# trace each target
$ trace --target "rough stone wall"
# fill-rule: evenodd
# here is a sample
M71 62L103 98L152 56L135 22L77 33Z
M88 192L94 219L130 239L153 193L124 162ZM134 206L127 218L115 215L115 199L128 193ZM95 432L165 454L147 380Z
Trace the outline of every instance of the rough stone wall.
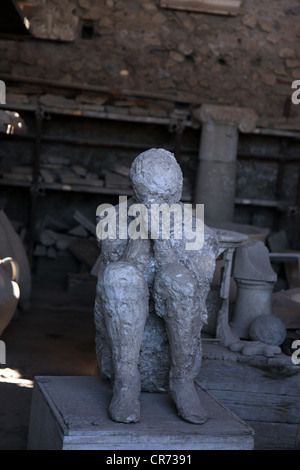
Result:
M36 39L22 42L7 40L0 40L0 72L21 76L37 77L71 83L82 83L113 88L187 96L192 100L250 107L258 113L263 123L268 124L270 120L285 124L286 116L295 117L300 116L300 106L286 106L286 100L290 101L292 80L300 79L300 34L299 30L300 0L243 0L237 16L225 16L160 8L160 0L129 0L125 1L107 0L45 0L39 3L47 10L37 11L25 7L25 12L32 20L32 26L37 36L46 36L60 37L68 41L40 40ZM91 39L82 38L82 26L88 28Z
M173 151L175 135L168 132L168 124L150 126L137 122L140 116L165 117L175 111L190 111L193 106L208 103L250 107L259 115L259 126L300 130L300 106L291 104L291 82L300 78L300 54L299 39L300 0L243 0L237 16L225 16L161 8L159 0L43 0L23 0L24 12L30 20L35 37L29 40L0 39L0 79L7 81L7 103L24 105L67 108L77 110L115 113L118 106L118 115L127 114L127 120L119 122L100 120L74 119L54 115L44 123L43 132L52 136L96 138L118 142L132 142L146 148L159 145ZM283 200L295 205L297 192L299 141L290 140L285 153L280 149L280 137L240 134L239 153L262 155L262 161L256 158L238 159L236 197L269 200ZM128 163L140 150L77 146L43 142L41 158L42 162L53 154L72 158L72 163L88 166L90 171L109 169L114 162ZM235 221L271 227L280 218L279 228L289 225L292 233L295 218L268 207L236 206ZM2 141L0 156L2 170L7 171L13 166L32 164L34 141L12 141ZM180 165L193 187L198 163L200 130L189 127L183 133L182 147L193 150L186 153L182 148ZM112 93L90 93L86 91L58 88L8 80L9 76L41 79L68 85L88 85L105 89ZM264 157L278 155L295 158L286 163L282 176L282 188L278 188L278 162ZM32 135L35 131L34 112L26 113L23 109L22 114ZM8 204L13 204L13 200L7 196ZM39 10L30 6L39 3ZM150 96L149 100L143 98L143 94ZM133 115L137 120L130 122Z

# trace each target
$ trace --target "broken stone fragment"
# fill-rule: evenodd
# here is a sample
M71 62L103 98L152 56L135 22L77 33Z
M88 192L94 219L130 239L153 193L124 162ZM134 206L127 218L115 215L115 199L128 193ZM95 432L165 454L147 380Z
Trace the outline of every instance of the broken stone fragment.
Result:
M270 261L269 252L263 242L259 241L251 241L238 247L235 254L235 259L233 273L234 278L237 284L237 295L235 305L234 313L231 324L233 334L241 339L250 339L249 334L249 328L252 321L257 317L264 314L271 314L272 310L272 293L277 276L273 270Z
M257 355L269 357L272 357L281 353L281 349L279 346L271 345L264 343L260 341L237 341L230 345L229 349L233 352L241 353L244 356L252 356Z
M234 266L234 277L238 279L242 279L271 282L276 282L277 276L272 267L269 258L269 251L262 241L252 241L240 246L236 251Z

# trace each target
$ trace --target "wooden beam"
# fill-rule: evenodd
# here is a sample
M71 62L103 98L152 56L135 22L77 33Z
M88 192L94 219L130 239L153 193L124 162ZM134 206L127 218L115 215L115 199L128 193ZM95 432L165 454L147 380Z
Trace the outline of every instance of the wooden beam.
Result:
M161 0L160 6L166 8L176 9L183 10L208 13L216 14L229 15L236 15L241 4L241 0Z

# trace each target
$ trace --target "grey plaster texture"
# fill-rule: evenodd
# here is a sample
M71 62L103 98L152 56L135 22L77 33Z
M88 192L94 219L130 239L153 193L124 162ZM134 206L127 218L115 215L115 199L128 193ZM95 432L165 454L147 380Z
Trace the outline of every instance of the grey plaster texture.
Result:
M112 380L114 393L108 414L117 422L137 422L140 417L139 391L169 391L182 418L191 422L201 424L207 420L207 415L195 390L194 381L201 364L201 328L207 317L206 301L215 268L215 261L220 247L216 231L204 226L204 245L195 251L186 249L185 230L180 240L174 237L175 221L168 238L163 238L160 227L153 237L153 231L146 239L111 239L99 240L101 247L101 255L95 307L96 348L100 371ZM140 203L151 210L153 204L179 204L182 190L182 173L174 155L163 149L149 149L134 160L130 173L135 197L128 203ZM181 226L185 229L185 219ZM193 218L194 226L198 222Z

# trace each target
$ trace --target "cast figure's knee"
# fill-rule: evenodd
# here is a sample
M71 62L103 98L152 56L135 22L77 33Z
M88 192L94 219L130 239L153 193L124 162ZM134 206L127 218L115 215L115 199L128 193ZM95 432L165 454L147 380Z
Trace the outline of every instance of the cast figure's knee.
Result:
M143 277L138 269L132 264L128 262L124 261L117 261L107 265L104 271L103 278L105 284L109 286L115 285L116 282L121 285L123 284L125 285L133 283L140 285L143 281Z
M122 261L117 261L106 266L102 276L102 280L100 288L101 294L100 294L103 299L116 299L122 301L125 299L133 299L137 298L141 295L146 295L148 292L148 286L141 272L131 263Z
M193 298L196 296L197 288L196 282L193 277L189 270L179 263L170 263L161 270L156 277L155 282L155 289L156 293L164 299L170 298L175 300L173 301L181 301L188 298Z

